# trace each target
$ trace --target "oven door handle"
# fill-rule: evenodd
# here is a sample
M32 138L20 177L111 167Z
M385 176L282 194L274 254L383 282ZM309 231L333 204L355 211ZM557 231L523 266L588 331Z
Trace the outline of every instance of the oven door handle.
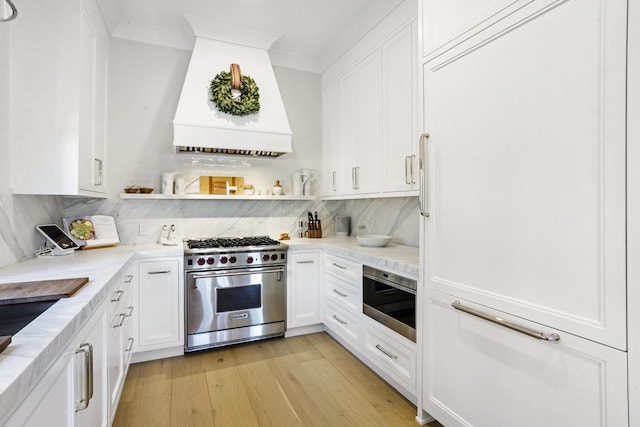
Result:
M228 271L230 270L201 273L192 274L193 279L212 278L234 276L244 276L252 274L275 273L280 273L277 280L281 280L282 276L280 275L285 271L283 267L276 268L250 269L239 271Z

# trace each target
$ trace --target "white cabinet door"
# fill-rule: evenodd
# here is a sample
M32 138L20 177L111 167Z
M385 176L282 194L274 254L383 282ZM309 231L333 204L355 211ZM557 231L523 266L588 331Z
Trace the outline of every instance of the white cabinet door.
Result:
M324 91L322 99L323 107L323 112L322 116L323 122L323 195L328 196L335 196L339 194L338 189L338 179L341 175L342 155L342 145L340 139L340 123L341 119L340 102L340 87L337 82L327 87Z
M357 76L355 68L353 68L340 78L338 83L339 89L339 103L340 119L338 127L341 152L341 164L338 176L338 193L342 195L354 193L355 188L355 184L353 172L353 161L357 152L357 144L358 132L357 123L355 118L357 113L356 93L357 87Z
M513 427L627 426L626 353L598 343L461 300L466 306L547 334L558 333L559 341L543 341L452 308L455 298L436 291L428 291L425 303L426 322L423 334L427 362L423 373L425 409L446 427L469 426Z
M623 350L626 346L625 179L626 13L627 1L617 0L483 2L481 6L469 1L434 0L425 2L425 8L438 13L427 17L427 61L424 65L424 130L429 133L427 163L427 206L426 285L432 288ZM496 6L496 14L477 14L488 6ZM508 3L517 8L498 9Z
M353 141L344 141L348 144L352 144L353 149L350 153L350 168L352 180L352 194L368 194L380 192L380 183L381 119L381 65L380 50L376 49L357 64L356 69L355 133ZM346 121L351 121L347 116Z
M320 256L318 252L308 253L302 253L290 252L288 262L289 271L288 274L288 282L287 327L291 328L312 325L320 323L319 289L320 271L319 258Z
M147 261L140 261L138 265L138 299L136 304L137 312L136 322L137 326L137 334L135 348L139 351L162 349L177 346L184 345L184 293L182 287L183 281L181 273L181 259L158 259Z
M11 141L11 187L15 194L39 194L105 196L105 129L108 44L109 38L96 0L61 0L56 2L38 1L28 2L21 6L20 19L11 24L10 78L12 87L11 106L12 118Z
M382 192L389 192L413 191L412 195L417 193L417 183L418 177L416 124L417 82L416 48L417 32L416 22L404 28L384 43L382 47L382 163Z

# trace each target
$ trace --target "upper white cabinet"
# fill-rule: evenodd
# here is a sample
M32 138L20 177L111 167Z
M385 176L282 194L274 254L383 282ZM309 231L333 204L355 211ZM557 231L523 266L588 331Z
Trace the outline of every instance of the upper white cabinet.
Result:
M92 0L64 0L54 2L40 0L23 3L20 10L20 18L11 23L10 77L11 81L11 186L15 194L40 194L105 196L107 74L109 37L97 4Z
M325 176L325 195L345 195L366 194L378 192L380 188L380 99L381 83L380 54L377 49L340 77L336 84L329 87L323 95L324 110L327 115L324 122L326 141L324 148Z
M416 122L416 23L404 20L399 23L392 19L380 25L370 38L353 47L345 57L323 74L323 196L328 197L380 197L391 195L417 195Z
M386 193L393 192L411 192L410 195L417 195L418 184L417 131L417 116L416 112L417 98L417 22L403 28L382 45L382 119L382 191Z

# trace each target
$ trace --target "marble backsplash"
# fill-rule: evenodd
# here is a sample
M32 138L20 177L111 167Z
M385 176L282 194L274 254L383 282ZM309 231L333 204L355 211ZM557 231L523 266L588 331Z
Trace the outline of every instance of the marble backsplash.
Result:
M405 198L365 199L341 201L213 200L129 200L64 199L64 216L80 216L94 214L110 215L115 217L121 241L132 245L157 241L163 225L175 224L179 236L185 238L219 236L269 235L276 238L282 233L288 233L292 236L296 236L296 220L306 220L308 212L317 212L322 224L324 236L335 236L334 217L345 215L352 216L352 234L388 234L394 236L393 242L418 247L418 230L419 218L417 197ZM357 229L362 224L366 225L366 231ZM141 223L144 230L141 234Z
M37 249L43 245L44 240L35 230L34 225L48 223L61 223L61 216L114 215L122 243L129 244L139 244L157 241L163 224L175 224L180 236L187 237L262 235L267 234L275 238L284 232L296 236L296 220L307 219L307 212L317 212L322 222L324 236L335 236L334 217L347 215L351 217L352 234L386 234L394 236L393 242L415 247L419 245L418 229L419 223L418 202L416 197L332 201L222 200L124 200L12 195L9 190L0 190L0 267L34 257ZM141 235L140 225L142 223L145 235ZM359 229L359 225L366 225L366 230Z
M44 244L44 238L35 229L35 225L50 223L61 223L60 218L63 212L62 199L54 196L13 195L9 189L0 189L0 268L35 256L35 251Z

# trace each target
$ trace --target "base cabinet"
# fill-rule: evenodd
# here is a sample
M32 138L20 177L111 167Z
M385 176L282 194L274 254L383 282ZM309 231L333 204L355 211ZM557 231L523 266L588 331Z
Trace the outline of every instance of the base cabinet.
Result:
M134 302L134 295L137 290L133 265L128 264L122 272L117 276L114 289L110 297L109 302L107 332L108 361L107 366L108 391L110 412L110 417L114 417L123 387L131 358L133 342L133 327L132 316L135 311Z
M425 302L426 324L424 335L426 362L423 377L424 406L426 411L447 427L466 426L518 426L522 427L555 426L627 426L627 388L626 384L627 362L626 353L561 331L543 328L545 333L557 333L561 338L557 341L542 341L455 309L451 305L455 298L431 289ZM464 301L465 305L536 330L542 326Z
M320 276L320 254L317 252L289 252L288 263L287 316L287 328L292 328L312 325L320 323L319 286Z
M107 309L104 303L96 312L83 329L72 341L68 347L5 424L6 427L39 427L43 426L60 427L76 426L101 427L109 425L106 370L107 359L106 336Z
M134 352L139 352L184 346L184 298L182 269L183 259L177 258L156 258L138 262L138 291L135 305L138 309L134 317L135 331Z

